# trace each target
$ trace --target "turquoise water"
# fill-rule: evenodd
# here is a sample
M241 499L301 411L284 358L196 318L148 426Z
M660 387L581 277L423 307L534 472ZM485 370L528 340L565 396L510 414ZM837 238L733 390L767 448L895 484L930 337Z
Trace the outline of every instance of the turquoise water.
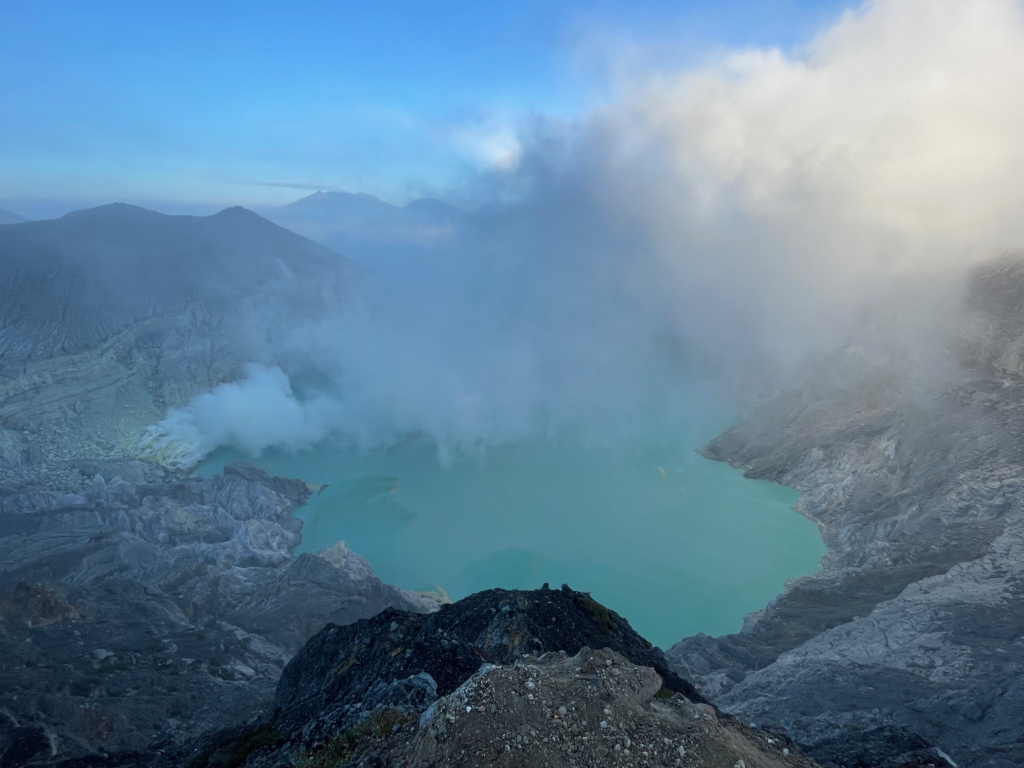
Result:
M276 474L328 486L296 514L305 521L302 543L295 553L317 551L342 539L368 560L381 580L418 592L443 588L452 599L492 587L537 588L544 582L586 591L627 618L635 629L662 648L699 631L714 635L738 631L743 615L761 608L781 591L785 579L814 572L824 548L815 525L791 510L799 495L786 487L747 479L726 464L702 459L690 445L636 444L597 448L539 443L507 444L442 466L432 441L414 438L392 448L367 453L335 445L293 454L272 450L255 459L226 448L210 456L199 469L203 476L215 473L232 460L248 460Z

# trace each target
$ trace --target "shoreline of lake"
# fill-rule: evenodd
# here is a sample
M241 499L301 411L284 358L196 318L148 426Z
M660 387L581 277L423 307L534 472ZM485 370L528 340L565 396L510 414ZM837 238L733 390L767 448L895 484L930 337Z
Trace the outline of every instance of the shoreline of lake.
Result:
M319 551L342 539L367 560L381 580L412 591L444 590L454 599L491 587L526 589L568 583L630 618L637 630L663 648L698 631L712 636L738 631L746 614L760 610L784 589L785 580L814 573L825 550L817 526L792 510L800 495L782 485L744 478L739 470L703 457L688 446L666 444L589 447L536 442L496 446L476 455L459 456L443 467L430 440L412 439L387 449L364 452L336 445L295 453L271 451L256 459L226 448L214 453L199 467L207 475L232 460L249 460L273 473L299 477L324 489L294 514L303 521L303 541L294 554Z

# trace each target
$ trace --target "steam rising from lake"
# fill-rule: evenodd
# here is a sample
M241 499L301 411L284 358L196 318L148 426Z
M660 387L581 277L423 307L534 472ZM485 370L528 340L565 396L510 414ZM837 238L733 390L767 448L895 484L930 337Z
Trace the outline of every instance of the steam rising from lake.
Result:
M426 257L371 270L354 297L313 323L260 307L248 316L253 365L246 379L201 396L150 430L152 448L187 464L222 444L255 453L275 443L297 448L341 432L363 445L380 445L414 432L433 436L444 454L524 439L571 436L613 441L681 420L723 384L759 385L815 347L844 337L868 307L899 305L913 310L907 325L929 327L939 310L913 293L916 286L950 279L990 249L1024 243L1024 143L1024 14L1014 0L880 0L848 13L793 56L776 50L736 50L691 71L633 73L616 84L619 96L570 124L539 116L518 125L518 149L460 193L476 207L453 240Z

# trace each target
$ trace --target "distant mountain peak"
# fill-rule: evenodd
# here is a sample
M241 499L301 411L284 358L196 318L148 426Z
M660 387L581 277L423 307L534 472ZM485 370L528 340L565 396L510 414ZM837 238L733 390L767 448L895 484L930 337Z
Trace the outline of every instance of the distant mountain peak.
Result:
M422 198L414 200L402 206L395 205L370 194L361 192L318 191L278 209L270 217L278 216L286 218L298 217L331 218L338 216L364 215L368 213L395 213L402 211L447 215L458 215L462 212L448 204L434 198Z
M339 212L351 210L379 210L396 209L397 207L374 196L366 193L354 193L335 191L318 191L285 206L277 210L291 214L307 215L313 212L321 214L328 212Z
M468 214L439 200L426 198L414 200L403 206L396 206L369 194L331 191L318 191L288 205L264 212L266 216L277 223L336 250L371 263L383 250L433 248L453 241L469 219Z
M263 217L249 209L242 206L231 206L220 211L212 215L211 218L227 218L236 219L247 218L258 219L262 221L268 221Z
M64 216L93 215L105 212L118 213L137 214L141 213L148 214L164 215L137 205L121 202L114 202L71 211Z

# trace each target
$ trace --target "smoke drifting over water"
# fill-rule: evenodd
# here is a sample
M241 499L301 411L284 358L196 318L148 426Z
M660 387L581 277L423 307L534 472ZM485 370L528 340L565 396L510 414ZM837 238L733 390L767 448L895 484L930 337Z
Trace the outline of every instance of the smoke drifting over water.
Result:
M1024 12L1014 0L882 0L848 13L793 57L774 50L738 50L696 71L636 75L618 85L619 98L570 124L539 117L519 129L517 150L465 194L478 206L453 242L403 265L373 271L357 300L312 323L254 313L249 326L266 331L247 379L200 397L150 430L151 446L187 462L224 443L256 452L272 444L300 447L341 432L366 445L386 443L412 431L430 434L444 450L472 450L511 440L568 434L615 440L679 421L706 399L702 382L752 376L764 360L790 365L810 349L842 339L867 306L907 306L918 326L932 323L915 294L923 285L947 284L990 249L1024 243L1024 88ZM295 382L309 382L297 398L279 364Z

